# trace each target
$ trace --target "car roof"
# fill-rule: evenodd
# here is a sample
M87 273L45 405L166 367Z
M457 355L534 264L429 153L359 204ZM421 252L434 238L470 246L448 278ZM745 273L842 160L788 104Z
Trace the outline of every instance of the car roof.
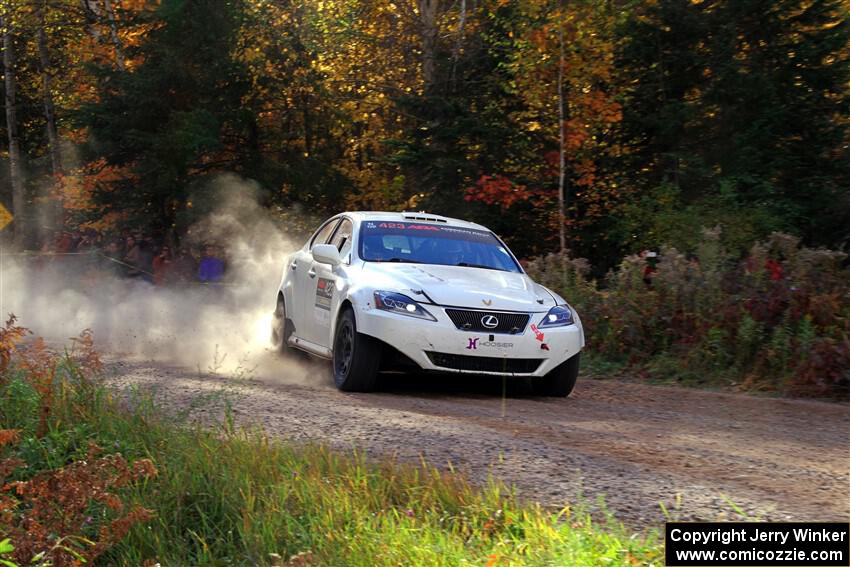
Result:
M344 214L361 221L366 220L378 220L443 224L450 224L450 225L489 231L490 229L479 224L463 220L425 212L424 211L414 212L410 211L400 212L378 211L351 211Z

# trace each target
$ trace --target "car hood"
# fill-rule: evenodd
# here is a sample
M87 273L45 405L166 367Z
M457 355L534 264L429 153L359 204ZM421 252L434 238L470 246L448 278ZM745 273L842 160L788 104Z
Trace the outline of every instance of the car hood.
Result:
M444 306L449 306L510 311L545 312L555 304L553 297L545 288L535 283L525 274L477 268L423 264L366 262L363 269L364 280L376 289L403 292L420 301L424 298L415 291L423 291L434 303Z

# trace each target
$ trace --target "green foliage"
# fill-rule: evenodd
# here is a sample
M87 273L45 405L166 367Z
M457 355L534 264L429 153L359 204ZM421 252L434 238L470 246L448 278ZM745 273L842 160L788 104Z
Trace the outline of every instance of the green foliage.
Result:
M638 255L628 256L600 285L589 278L587 262L555 254L532 261L528 273L567 298L581 314L589 351L606 361L628 363L648 370L650 375L709 385L736 385L743 389L776 391L787 395L847 397L850 393L850 277L843 253L800 246L798 239L778 233L752 247L744 259L725 250L720 229L704 230L693 255L687 257L671 247L663 247L657 269L645 283L646 260Z
M675 0L634 5L620 26L621 47L617 63L627 84L623 132L633 151L624 161L647 173L639 179L647 197L634 202L631 217L645 218L650 228L673 234L650 234L649 239L684 246L688 234L675 234L688 226L682 215L701 215L700 225L719 223L725 215L724 228L735 231L735 217L744 221L743 243L765 236L772 230L796 231L815 244L842 244L850 234L850 203L847 191L848 168L846 115L850 106L848 50L850 27L845 5L839 0L818 0L805 4L794 0L737 2L722 0L699 2ZM655 188L669 194L671 186L682 203L660 207L661 219L653 216Z
M772 232L790 229L788 224L765 208L756 207L740 202L733 192L726 189L726 183L721 181L717 194L707 194L689 203L682 195L682 189L669 182L664 182L622 207L620 220L614 227L618 239L625 243L628 251L633 253L648 249L656 249L665 243L682 251L694 252L701 241L700 232L693 230L695 226L722 226L721 243L726 249L743 253L756 241Z

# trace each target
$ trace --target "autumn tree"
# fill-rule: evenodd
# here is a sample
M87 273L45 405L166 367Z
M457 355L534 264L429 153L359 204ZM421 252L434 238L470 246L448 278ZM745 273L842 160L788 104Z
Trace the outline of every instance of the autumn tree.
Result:
M363 2L356 0L335 0L320 3L313 24L311 46L315 57L312 68L322 77L325 98L335 108L337 117L332 132L339 145L340 155L330 166L352 184L343 201L350 207L389 209L404 208L416 194L405 181L400 168L385 161L388 152L385 141L398 135L407 126L406 117L395 103L397 99L422 89L421 61L409 46L417 44L419 35L419 19L416 13L416 2L409 0L401 2Z
M621 107L615 98L616 90L613 79L612 16L605 7L593 2L535 2L517 3L511 12L502 12L501 17L518 23L507 45L510 49L508 85L512 93L521 98L523 105L514 111L512 119L528 140L539 140L535 164L507 162L468 190L469 199L502 205L528 201L540 213L534 221L536 228L551 236L568 235L566 246L585 253L599 244L592 236L596 222L605 219L618 200L621 190L615 178L606 169L605 160L618 157L620 149L615 142L614 130L621 118Z
M270 189L274 200L284 204L299 203L320 214L335 212L347 195L353 192L354 184L337 165L344 159L348 144L343 142L344 132L355 116L347 113L342 93L334 93L328 82L330 69L323 62L332 49L339 49L340 39L331 40L324 36L323 20L324 4L303 1L283 3L245 3L246 18L238 34L231 56L245 66L252 85L242 104L257 110L258 157L263 163L254 171L254 178Z
M421 66L423 73L421 87L394 97L393 101L403 117L403 130L385 141L388 151L387 161L400 169L418 206L439 212L452 213L464 206L464 189L473 184L480 175L493 171L497 163L506 158L513 146L515 128L511 124L510 113L520 102L507 88L508 76L503 69L509 60L496 47L512 30L501 21L490 17L493 10L499 10L497 2L481 2L475 6L456 3L435 14L421 13L422 22L419 42L423 45ZM439 35L444 40L432 43L430 22L433 18L441 24ZM436 10L434 6L428 5L420 8Z
M2 32L4 83L4 100L6 123L6 130L8 139L9 175L11 190L12 212L18 217L14 227L15 231L14 239L17 244L23 243L26 200L23 172L23 166L19 128L18 105L18 66L16 54L18 49L16 32L19 24L20 14L14 10L11 0L6 0L2 5L2 15L0 19L0 25Z
M97 196L106 211L119 210L129 215L130 222L143 223L156 230L170 230L190 205L188 197L208 175L225 170L252 175L258 166L257 155L259 142L255 109L241 106L251 90L251 80L245 64L230 56L245 18L244 3L235 1L210 10L207 3L196 0L185 1L167 0L146 17L155 20L138 47L127 47L127 56L140 62L132 69L124 71L120 67L101 66L98 72L98 99L82 106L78 121L91 132L87 152L91 158L102 157L106 166L127 168L129 175L100 188Z

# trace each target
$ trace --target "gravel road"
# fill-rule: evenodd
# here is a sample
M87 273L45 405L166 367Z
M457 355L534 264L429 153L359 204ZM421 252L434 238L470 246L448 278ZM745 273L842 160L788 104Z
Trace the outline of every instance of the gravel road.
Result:
M393 455L402 460L418 461L422 457L435 466L451 465L479 483L490 475L515 485L522 497L557 507L578 498L594 506L600 496L616 516L634 526L657 524L665 518L658 503L663 502L673 517L685 520L737 518L730 501L748 514L767 520L850 520L850 405L825 402L764 398L582 377L569 399L532 398L518 385L511 385L504 400L499 379L386 375L381 380L378 394L347 394L336 391L327 380L327 367L317 363L286 370L275 377L251 374L249 378L212 374L156 362L132 361L113 358L108 364L114 387L136 386L152 392L168 408L196 407L200 417L228 395L239 423L263 426L271 434L293 439L325 442L338 449L357 447L370 455Z

